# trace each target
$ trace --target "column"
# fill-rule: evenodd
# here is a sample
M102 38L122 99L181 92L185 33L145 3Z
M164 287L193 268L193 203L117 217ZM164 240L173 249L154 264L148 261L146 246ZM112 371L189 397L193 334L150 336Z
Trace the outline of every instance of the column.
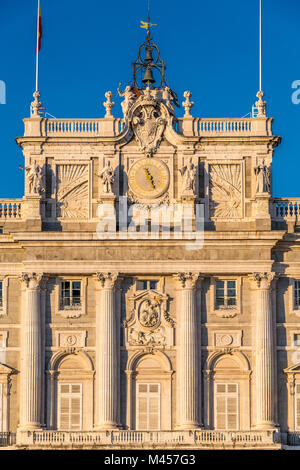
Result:
M274 343L273 322L273 318L271 304L271 284L275 276L275 273L254 273L253 278L255 282L256 294L256 319L255 350L256 372L255 390L256 416L256 422L255 427L258 429L271 429L275 427L274 410L274 401L276 397L274 380L275 368Z
M41 317L41 294L40 285L44 275L33 273L23 273L21 277L23 284L22 318L21 341L21 365L20 388L20 422L19 426L20 430L25 430L40 429L42 426L41 420L42 416L42 356L41 346L42 342Z
M192 273L179 273L176 277L180 284L180 290L178 302L177 337L177 407L178 411L177 424L177 429L192 429L199 428L199 405L200 401L199 390L199 381L200 377L199 370L199 334L197 326L196 299L196 284L200 274Z
M97 277L99 284L96 318L96 424L95 428L99 430L106 429L115 429L119 427L118 407L119 395L119 383L118 376L119 372L118 365L119 367L118 355L120 351L119 338L117 330L119 327L115 306L115 285L118 277L118 273L97 273Z

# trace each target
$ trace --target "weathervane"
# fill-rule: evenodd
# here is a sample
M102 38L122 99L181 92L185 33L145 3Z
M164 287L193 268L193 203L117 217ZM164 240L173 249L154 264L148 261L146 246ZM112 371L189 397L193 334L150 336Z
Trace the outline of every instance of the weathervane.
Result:
M157 26L157 24L152 24L150 20L150 0L148 0L148 20L147 22L143 21L141 21L140 27L144 29L147 29L147 38L145 39L150 39L151 33L151 27L153 26Z

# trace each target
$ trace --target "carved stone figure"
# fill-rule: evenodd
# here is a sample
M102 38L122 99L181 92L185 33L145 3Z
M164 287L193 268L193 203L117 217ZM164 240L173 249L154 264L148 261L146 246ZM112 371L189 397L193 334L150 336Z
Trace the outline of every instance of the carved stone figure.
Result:
M186 192L191 192L195 193L195 184L196 168L192 161L191 157L188 164L184 166L179 170L183 178L183 185L182 189L183 193Z
M35 194L39 195L46 190L44 189L43 184L43 172L42 168L38 165L37 166L36 161L31 162L28 166L24 168L20 167L20 169L25 170L28 179L29 193L30 194Z
M270 176L270 172L268 168L265 164L264 160L254 168L254 170L257 180L256 191L258 193L269 193L271 189Z
M106 166L100 171L99 176L102 179L103 183L103 189L106 194L112 193L112 186L115 179L114 176L114 171L111 167L110 165L110 161L108 161L107 166Z
M121 104L122 109L124 117L126 117L128 113L129 110L135 101L137 97L133 90L131 86L126 86L124 92L121 92L119 88L117 89L120 97L124 97L124 101Z
M173 112L174 110L174 106L172 102L174 99L172 95L171 89L170 88L166 86L163 91L162 93L162 97L165 102L166 106Z
M140 322L143 326L150 327L155 327L157 324L159 320L160 315L159 308L160 303L159 300L155 299L152 301L148 299L141 304L140 315Z
M165 328L161 327L154 331L142 331L131 328L129 332L129 345L151 345L162 346L166 344Z

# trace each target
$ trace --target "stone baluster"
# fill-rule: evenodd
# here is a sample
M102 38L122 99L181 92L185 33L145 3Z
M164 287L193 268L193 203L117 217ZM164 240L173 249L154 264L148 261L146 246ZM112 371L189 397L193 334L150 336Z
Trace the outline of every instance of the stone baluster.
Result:
M199 343L197 323L196 304L196 285L199 275L194 273L180 273L175 276L180 283L180 290L178 302L178 318L177 323L178 327L177 338L177 402L178 406L177 429L192 429L199 428L199 405L200 401L199 392Z
M41 312L41 282L43 278L43 274L29 273L23 273L21 277L23 284L22 321L21 338L22 351L21 360L20 391L20 420L19 429L26 430L38 429L42 427L41 421L42 417L42 354L41 347L42 343Z
M118 364L118 356L120 349L117 330L118 326L117 317L115 306L115 285L118 277L118 273L97 273L97 277L100 287L98 294L96 320L96 394L97 398L96 403L97 408L96 415L96 429L100 430L105 429L116 429L119 425L118 407L119 395Z
M255 347L256 374L255 387L256 419L256 428L261 429L271 429L275 427L274 410L274 401L276 397L274 380L275 368L275 363L273 329L273 318L271 304L271 284L275 276L275 273L254 273L253 278L255 282L256 296L256 324Z

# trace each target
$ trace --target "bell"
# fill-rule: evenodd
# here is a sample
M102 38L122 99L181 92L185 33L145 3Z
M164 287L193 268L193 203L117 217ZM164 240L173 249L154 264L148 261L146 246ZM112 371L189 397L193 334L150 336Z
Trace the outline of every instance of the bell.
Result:
M154 79L151 67L147 67L143 78L142 81L144 83L154 83L155 81L155 79Z
M149 47L147 47L146 57L145 58L145 62L149 63L153 62L152 49Z

